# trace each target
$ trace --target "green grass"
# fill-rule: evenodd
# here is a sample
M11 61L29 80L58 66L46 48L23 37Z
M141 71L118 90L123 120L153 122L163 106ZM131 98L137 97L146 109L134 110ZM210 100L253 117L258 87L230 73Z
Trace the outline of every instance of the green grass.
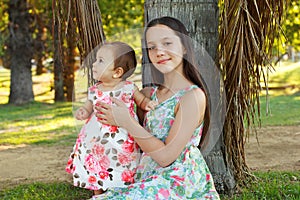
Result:
M269 72L268 80L269 80L268 86L269 86L268 94L270 95L266 96L266 90L261 91L260 103L261 113L261 126L277 126L296 125L300 125L300 114L299 110L300 106L300 63L283 62L273 67L275 68Z
M287 93L288 89L291 92L296 91L300 89L300 63L283 62L276 65L273 70L269 73L269 85L271 88L270 93L276 95L284 93ZM276 90L276 86L278 88L282 88L286 87L286 89L282 89ZM272 87L273 89L275 91L272 91Z
M91 191L86 190L74 187L69 183L56 182L50 183L41 183L37 182L37 183L28 184L24 185L20 185L11 189L3 190L5 191L0 191L0 199L3 200L79 200L86 199L90 198L92 194Z
M225 195L221 195L221 199L226 200L247 200L251 199L258 200L270 200L268 199L277 200L296 200L300 199L300 172L255 172L256 180L251 182L247 187L242 188L241 192L231 197ZM91 193L90 191L85 190L73 187L68 183L63 183L59 182L53 183L37 183L39 182L25 185L20 185L11 189L7 189L3 191L0 191L0 199L7 200L20 200L18 199L27 200L73 200L86 199L90 197Z
M52 104L36 102L21 106L15 106L6 104L4 105L0 105L0 145L8 145L31 144L39 144L44 143L51 144L55 144L59 143L64 144L70 144L75 141L76 135L75 120L72 115L72 103L60 103Z
M251 199L260 200L300 200L300 172L269 172L256 172L254 173L256 180L252 181L247 187L242 188L239 194L237 194L232 197L230 197L223 195L221 199L228 200L247 200Z
M267 101L266 96L262 96L260 102L261 100L261 125L264 126L280 126L299 125L300 123L300 95L296 93L297 94L289 95L270 96L268 100Z

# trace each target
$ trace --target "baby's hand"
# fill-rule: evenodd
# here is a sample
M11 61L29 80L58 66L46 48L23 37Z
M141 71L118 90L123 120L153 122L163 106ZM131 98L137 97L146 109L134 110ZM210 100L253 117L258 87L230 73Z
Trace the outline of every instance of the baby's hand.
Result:
M146 104L145 109L147 111L154 110L155 108L158 104L158 102L154 101L150 101Z
M84 107L80 107L76 112L75 114L75 118L78 120L84 120L88 118L89 117L89 113Z

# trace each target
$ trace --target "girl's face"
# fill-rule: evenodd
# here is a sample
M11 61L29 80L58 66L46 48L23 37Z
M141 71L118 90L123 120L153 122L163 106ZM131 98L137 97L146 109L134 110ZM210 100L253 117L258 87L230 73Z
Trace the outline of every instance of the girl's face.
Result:
M146 43L148 48L148 52L149 58L152 63L161 73L165 74L173 71L174 70L179 71L177 70L182 70L183 64L183 54L185 53L185 49L182 45L180 38L176 35L174 31L168 27L164 25L159 24L149 28L146 33Z
M111 48L109 48L105 46L102 46L97 52L96 57L96 61L92 64L93 78L94 79L103 82L108 82L112 80L113 79L114 69L114 53Z

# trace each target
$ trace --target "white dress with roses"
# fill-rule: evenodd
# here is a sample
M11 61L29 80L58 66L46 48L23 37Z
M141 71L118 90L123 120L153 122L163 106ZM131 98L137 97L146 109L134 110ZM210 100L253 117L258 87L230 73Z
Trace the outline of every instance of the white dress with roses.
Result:
M67 172L73 174L74 185L80 187L92 190L97 190L101 189L105 190L112 187L125 187L134 182L134 176L136 171L136 167L139 161L140 155L139 148L130 135L125 129L119 127L102 124L98 121L94 113L86 121L79 134L67 164L66 169ZM94 105L100 101L110 104L112 103L110 97L114 97L123 101L128 107L131 114L137 119L134 109L135 108L133 96L134 90L134 83L127 81L126 82L123 87L114 91L100 91L97 86L102 83L98 83L88 89L88 99L92 101Z

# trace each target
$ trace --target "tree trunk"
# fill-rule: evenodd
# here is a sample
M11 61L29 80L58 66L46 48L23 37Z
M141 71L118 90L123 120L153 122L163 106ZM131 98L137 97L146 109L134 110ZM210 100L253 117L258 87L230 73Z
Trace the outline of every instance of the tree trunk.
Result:
M60 27L62 26L61 21L58 17L59 15L55 12L60 12L59 8L56 8L56 0L52 0L53 6L53 29L54 51L54 82L55 96L54 98L55 102L61 102L65 101L64 92L63 73L63 65L61 56L63 56L63 50L60 48L62 47L61 42L61 36Z
M10 87L9 103L16 104L23 104L34 101L34 97L32 85L31 60L33 56L32 45L32 30L31 25L32 19L28 11L27 0L11 0L9 3L9 27L10 35L8 49L10 56L11 82Z
M42 17L37 14L36 13L35 17L37 25L37 30L36 37L34 41L35 46L34 44L35 49L34 50L34 56L36 63L36 75L40 75L44 73L45 72L45 68L43 64L44 50L45 49L44 46L45 41L43 41L44 29L44 24L42 20Z
M70 32L67 38L66 37L67 42L66 57L65 61L64 74L64 85L66 96L66 100L70 103L73 99L74 79L75 73L74 75L75 67L75 58L76 54L75 51L76 47L76 43L75 34L71 32ZM74 24L72 20L69 25L73 27L70 29L76 29L74 28L73 28Z
M226 155L226 150L224 145L222 127L223 129L224 116L225 112L223 108L225 103L223 100L225 97L221 91L221 74L216 66L215 61L217 58L218 34L218 22L219 18L218 5L218 0L196 0L192 1L180 0L147 0L145 3L145 24L152 19L163 16L169 16L177 18L183 22L188 30L192 39L193 40L197 58L200 68L200 72L205 82L209 86L208 90L211 107L211 122L209 135L210 139L208 143L206 143L207 149L201 151L213 176L216 188L219 193L232 194L235 187L235 180L230 168L227 166ZM151 77L151 73L148 68L143 68L143 86L151 85L152 81Z

